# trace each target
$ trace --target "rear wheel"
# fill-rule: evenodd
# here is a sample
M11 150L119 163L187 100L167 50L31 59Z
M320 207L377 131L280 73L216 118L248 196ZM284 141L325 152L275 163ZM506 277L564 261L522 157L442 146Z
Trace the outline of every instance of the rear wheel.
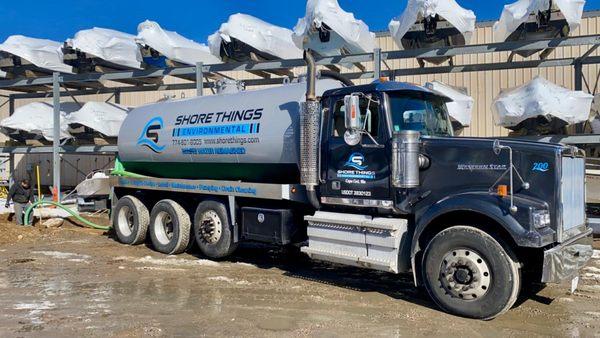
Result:
M214 201L205 201L200 203L196 210L194 221L194 235L199 248L204 255L210 258L219 259L226 257L232 254L237 247L237 243L234 243L233 228L228 216L227 209L224 204Z
M148 210L144 204L137 198L132 196L124 196L118 200L117 204L114 211L113 222L113 227L118 239L122 243L132 245L137 245L143 243L146 239L150 217Z
M153 207L150 219L150 234L153 245L157 251L167 254L178 254L184 252L188 246L190 238L191 226L190 217L183 207L173 200L161 200Z
M442 231L433 238L428 244L423 257L422 268L424 284L429 294L438 305L447 312L461 316L479 319L491 319L509 310L516 301L520 287L520 273L518 265L504 247L496 240L486 233L474 227L460 226L455 226Z

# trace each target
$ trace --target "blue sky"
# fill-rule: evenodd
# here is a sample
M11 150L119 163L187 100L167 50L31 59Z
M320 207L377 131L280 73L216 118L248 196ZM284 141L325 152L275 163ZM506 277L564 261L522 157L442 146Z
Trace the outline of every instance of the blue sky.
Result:
M61 41L73 36L78 30L94 27L110 28L136 34L137 24L147 19L158 21L164 28L176 31L185 36L200 42L205 42L208 35L214 32L229 15L239 12L252 15L274 24L290 28L294 26L298 18L304 16L305 0L179 0L173 1L159 0L28 0L15 1L7 0L0 0L0 41L13 34L18 34ZM407 0L339 0L340 5L346 10L354 12L357 17L365 21L373 31L385 30L390 19L403 11ZM458 0L459 4L476 12L479 20L490 20L497 19L501 12L503 5L514 0ZM600 0L587 0L586 10L600 9Z

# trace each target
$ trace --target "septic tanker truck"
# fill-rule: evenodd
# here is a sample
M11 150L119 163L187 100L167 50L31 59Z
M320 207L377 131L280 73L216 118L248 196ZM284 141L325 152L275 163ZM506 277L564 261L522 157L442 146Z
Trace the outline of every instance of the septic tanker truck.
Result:
M117 140L121 172L111 177L113 226L119 242L131 245L142 244L148 236L154 249L165 254L179 254L195 242L204 256L217 260L230 256L243 241L254 241L279 245L296 245L312 259L395 273L412 273L415 285L424 289L440 308L454 315L490 320L511 308L522 289L534 284L570 282L573 289L577 286L578 272L592 256L591 231L587 224L585 206L585 154L575 147L498 138L455 137L445 105L450 99L432 90L412 84L380 80L366 85L354 85L339 75L324 71L318 76L312 55L306 52L307 80L266 89L159 102L132 110L124 122Z

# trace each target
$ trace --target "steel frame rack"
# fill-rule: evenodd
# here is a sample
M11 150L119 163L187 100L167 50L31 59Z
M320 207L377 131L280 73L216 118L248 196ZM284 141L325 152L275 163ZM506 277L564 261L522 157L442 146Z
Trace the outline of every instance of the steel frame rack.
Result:
M120 104L120 93L195 89L198 96L203 95L203 89L214 89L214 82L207 81L207 77L223 72L234 71L245 71L249 73L266 72L270 73L307 66L302 59L257 62L231 63L211 65L199 64L192 66L157 69L118 71L107 73L65 74L55 73L49 76L0 80L0 89L17 92L7 95L10 115L14 112L14 100L53 97L54 109L53 147L0 147L0 152L10 154L12 174L14 163L14 154L53 154L53 185L60 195L60 154L114 155L117 151L117 146L61 146L59 139L60 125L60 97L72 97L99 94L112 94L110 98ZM380 48L371 53L317 58L316 65L329 66L349 64L373 63L373 71L343 73L349 79L378 79L382 77L393 79L400 76L487 71L498 70L573 66L575 73L575 90L582 90L584 81L583 65L600 64L600 56L591 56L600 45L600 34L596 35L549 39L483 44L427 49L405 50L382 52ZM582 56L564 58L500 62L398 69L383 69L387 61L408 59L495 53L567 47L573 46L591 46ZM168 84L154 84L112 87L98 86L104 82L134 79L163 78L169 76L196 80L188 83ZM238 79L247 86L256 86L281 84L290 81L288 77L267 77L259 79ZM568 136L551 140L576 144L583 137L586 144L600 144L600 135ZM52 91L39 91L51 85Z

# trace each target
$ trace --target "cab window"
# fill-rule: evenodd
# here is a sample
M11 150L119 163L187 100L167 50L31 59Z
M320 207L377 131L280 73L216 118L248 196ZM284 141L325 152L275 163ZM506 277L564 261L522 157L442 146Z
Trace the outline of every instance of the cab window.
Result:
M393 124L393 131L396 132L404 130L412 130L419 131L422 135L439 136L452 136L453 132L451 122L446 107L445 102L438 98L428 97L412 96L400 93L390 94L390 105Z
M365 130L371 134L375 138L377 138L379 133L379 108L380 106L378 102L374 101L376 98L370 100L366 98L361 98L360 102L361 118L361 123L365 126ZM335 101L333 113L333 121L332 136L336 138L343 138L346 131L345 124L345 113L344 98L342 97Z

